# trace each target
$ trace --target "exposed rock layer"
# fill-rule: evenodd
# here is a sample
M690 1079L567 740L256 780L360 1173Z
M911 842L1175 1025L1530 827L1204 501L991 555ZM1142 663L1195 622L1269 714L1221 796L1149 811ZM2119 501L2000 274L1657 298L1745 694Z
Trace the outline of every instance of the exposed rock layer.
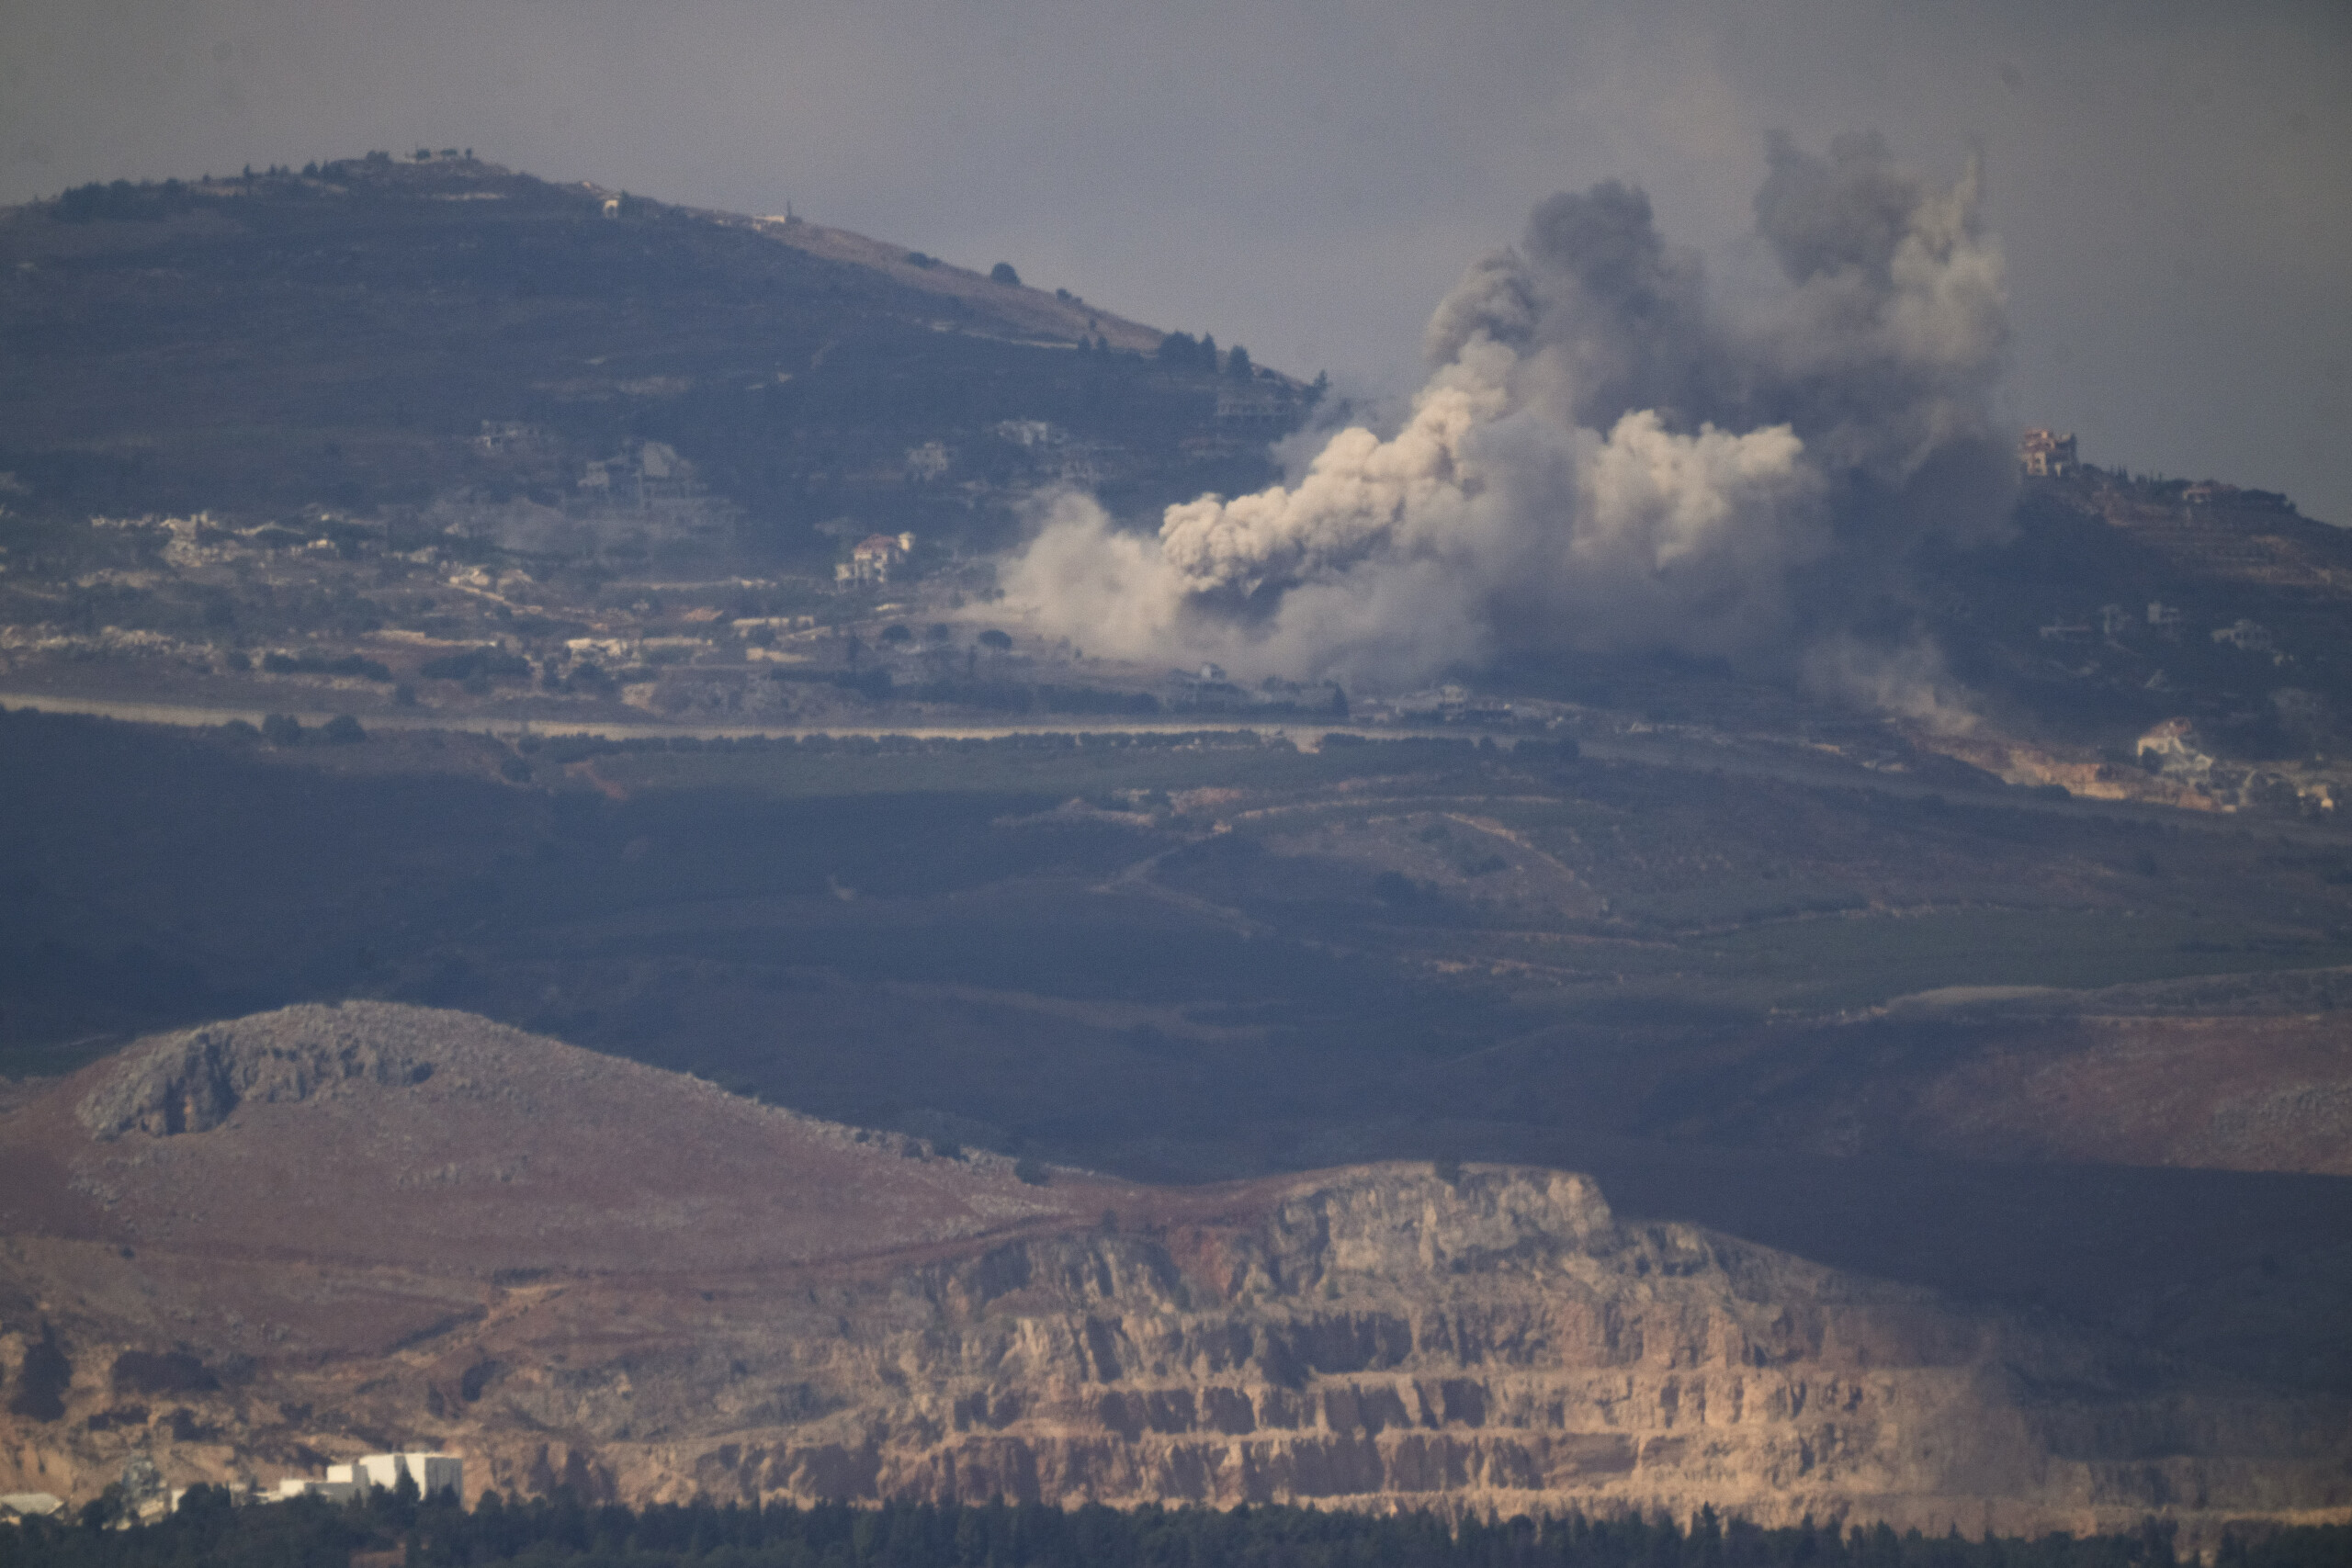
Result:
M360 1008L346 1019L341 1010L306 1007L278 1016L293 1027L266 1030L229 1024L203 1027L166 1038L140 1051L85 1097L76 1111L83 1123L103 1139L134 1129L157 1136L207 1131L222 1123L240 1103L296 1101L353 1083L401 1086L423 1082L435 1069L431 1052L416 1050L388 1010Z
M1534 1168L1372 1167L1204 1191L1141 1189L1061 1173L1046 1188L1020 1183L999 1158L945 1159L453 1014L354 1007L295 1010L140 1046L0 1119L7 1252L0 1314L12 1379L47 1324L74 1362L60 1419L6 1418L0 1483L86 1495L143 1449L173 1477L281 1474L387 1443L447 1445L470 1456L469 1485L652 1497L1025 1497L1536 1510L1698 1507L2010 1530L2121 1526L2156 1511L2208 1534L2230 1517L2352 1515L2352 1424L2342 1403L2256 1388L1681 1226L1621 1223L1587 1178Z

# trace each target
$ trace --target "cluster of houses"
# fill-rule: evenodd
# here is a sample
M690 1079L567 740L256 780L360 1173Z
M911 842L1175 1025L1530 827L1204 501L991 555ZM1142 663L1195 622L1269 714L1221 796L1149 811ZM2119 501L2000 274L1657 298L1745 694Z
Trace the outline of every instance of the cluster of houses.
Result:
M838 583L878 586L888 582L894 569L900 567L910 558L916 542L913 533L876 534L867 536L854 547L849 560L836 565L836 580Z
M336 1504L363 1499L372 1490L395 1490L404 1477L413 1482L421 1497L445 1493L457 1499L463 1497L463 1463L458 1455L423 1451L404 1451L368 1455L351 1462L328 1466L326 1479L285 1477L274 1490L234 1495L239 1502L275 1503L312 1496ZM141 1451L126 1466L120 1490L124 1506L118 1523L152 1522L176 1511L189 1488L166 1488L152 1459ZM0 1524L63 1513L65 1501L50 1493L0 1494Z

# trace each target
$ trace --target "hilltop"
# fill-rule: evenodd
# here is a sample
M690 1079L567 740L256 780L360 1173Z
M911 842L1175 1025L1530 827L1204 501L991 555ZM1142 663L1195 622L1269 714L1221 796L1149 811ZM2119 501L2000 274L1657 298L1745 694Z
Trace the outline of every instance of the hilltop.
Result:
M1245 690L1208 671L1111 660L994 614L994 557L1057 487L1084 490L1137 527L1170 502L1250 491L1275 476L1271 446L1315 413L1318 389L1051 290L804 220L709 212L442 155L349 160L217 181L87 186L0 214L0 669L13 692L263 713L584 727L663 719L804 729L1207 711L1281 722L1348 709L1329 682L1272 675ZM1868 720L1763 663L1598 653L1460 672L1467 686L1391 694L1359 717L1526 732L1685 723L1729 733L1841 730L1905 769L2195 810L2325 819L2343 790L2352 677L2352 543L2274 494L2070 466L2026 482L2006 533L1964 547L1922 543L1870 614L1873 636L1947 669L1958 699L1923 713L1897 699Z
M1309 391L1287 378L1156 355L1164 335L1059 290L1031 289L837 229L680 208L591 186L558 186L467 157L370 157L230 179L90 187L0 213L0 468L13 473L18 513L209 511L244 524L327 513L397 525L434 507L472 513L491 531L513 513L568 517L582 539L631 524L642 547L828 560L842 530L904 532L983 544L1003 535L1011 499L1049 479L1078 478L1137 507L1265 481L1264 442L1304 418Z

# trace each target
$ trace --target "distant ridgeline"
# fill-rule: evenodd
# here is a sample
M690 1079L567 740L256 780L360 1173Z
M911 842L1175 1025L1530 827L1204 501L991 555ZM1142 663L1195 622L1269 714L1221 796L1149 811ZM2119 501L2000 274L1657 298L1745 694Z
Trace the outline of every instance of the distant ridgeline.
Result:
M1274 476L1265 447L1301 422L1319 390L1253 365L1246 352L1123 321L1063 289L1024 288L1010 265L988 275L795 219L746 219L535 179L458 153L422 152L198 181L88 186L1 213L0 470L14 475L11 510L124 513L198 509L251 520L303 508L429 521L548 544L588 540L616 513L784 556L823 553L846 528L985 544L1011 526L1009 502L1045 483L1080 482L1123 510L1258 486Z
M586 1505L570 1495L509 1506L493 1491L469 1513L452 1503L418 1502L411 1486L343 1507L306 1499L270 1508L233 1508L220 1488L195 1487L174 1517L156 1525L108 1530L106 1504L92 1503L77 1520L33 1519L0 1533L0 1566L212 1564L341 1562L356 1551L401 1551L409 1563L725 1563L734 1568L1208 1568L1255 1563L1283 1568L2171 1568L2177 1561L2169 1531L2154 1524L2133 1535L1967 1539L1811 1525L1767 1529L1704 1510L1686 1527L1668 1518L1444 1520L1425 1513L1376 1517L1283 1506L1123 1511L1095 1505L1070 1510L1037 1504L761 1506ZM2330 1568L2352 1559L2352 1526L2286 1528L2222 1542L2216 1568Z

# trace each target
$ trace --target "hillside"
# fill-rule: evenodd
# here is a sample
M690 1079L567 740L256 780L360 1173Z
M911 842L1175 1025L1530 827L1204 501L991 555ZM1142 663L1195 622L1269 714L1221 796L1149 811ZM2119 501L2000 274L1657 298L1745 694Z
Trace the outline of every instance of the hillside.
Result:
M0 216L0 671L14 694L395 719L403 706L461 724L613 725L645 716L796 728L1202 710L1277 721L1329 709L1335 687L1302 669L1240 686L1158 660L1090 657L1080 636L1033 636L996 600L998 556L1057 486L1089 491L1126 524L1148 525L1168 502L1250 491L1275 477L1271 445L1309 419L1318 389L1161 334L1058 288L1030 288L811 221L697 211L588 186L557 186L464 157L370 158L218 181L88 186ZM1521 730L1634 721L1788 734L1843 725L1906 766L1951 761L2014 784L2193 810L2324 818L2343 791L2352 693L2352 544L2274 494L2081 468L2026 483L2009 523L1963 545L1923 540L1889 570L1859 630L1952 678L1943 707L1868 713L1764 659L1687 659L1599 650L1455 671L1468 691L1386 692L1362 717ZM905 537L858 567L855 544Z
M288 1469L397 1440L465 1445L504 1486L648 1496L1022 1495L1741 1509L2023 1529L2342 1508L2352 1257L2351 547L2277 496L2085 469L2023 482L2008 528L1883 562L1857 623L1937 700L1862 709L1774 657L1566 650L1442 671L1420 691L1219 668L1007 597L999 548L1055 485L1099 492L1127 528L1195 491L1257 485L1317 391L1045 290L807 221L698 212L437 156L176 186L90 187L0 217L0 1327L15 1463L86 1490L147 1443L188 1476Z
M640 547L828 561L835 542L817 524L988 543L1009 527L1008 502L1036 483L1074 475L1137 507L1264 481L1263 441L1304 417L1305 389L1270 371L1246 381L1146 356L1162 335L1059 292L1009 285L839 230L685 209L590 186L557 186L454 155L416 163L372 157L223 181L89 187L0 214L0 468L15 475L15 510L62 514L208 510L243 525L327 513L398 527L437 505L496 526L511 511L565 518L575 540L592 543L662 513Z
M2168 720L2197 737L2189 756L2163 759L2170 785L2235 803L2237 779L2211 775L2214 756L2246 764L2311 763L2315 754L2341 751L2352 686L2352 531L2301 516L2285 497L2212 482L2156 481L2092 468L2026 484L2011 538L1996 548L1932 554L1923 568L1924 617L1961 675L2032 731L2102 752L2095 761L2135 761L2138 739ZM2064 780L2086 794L2120 782L2091 767Z
M433 1443L469 1454L469 1486L628 1498L987 1497L1611 1511L1666 1507L2024 1532L2124 1527L2153 1511L2180 1519L2194 1542L2233 1519L2340 1517L2352 1504L2343 1410L2326 1399L2266 1391L2042 1324L1842 1274L1685 1225L1623 1223L1587 1178L1504 1168L1374 1167L1187 1191L1104 1182L829 1125L448 1012L356 1005L298 1009L145 1042L2 1111L9 1392L0 1483L88 1495L140 1447L174 1480L268 1479L357 1448Z

